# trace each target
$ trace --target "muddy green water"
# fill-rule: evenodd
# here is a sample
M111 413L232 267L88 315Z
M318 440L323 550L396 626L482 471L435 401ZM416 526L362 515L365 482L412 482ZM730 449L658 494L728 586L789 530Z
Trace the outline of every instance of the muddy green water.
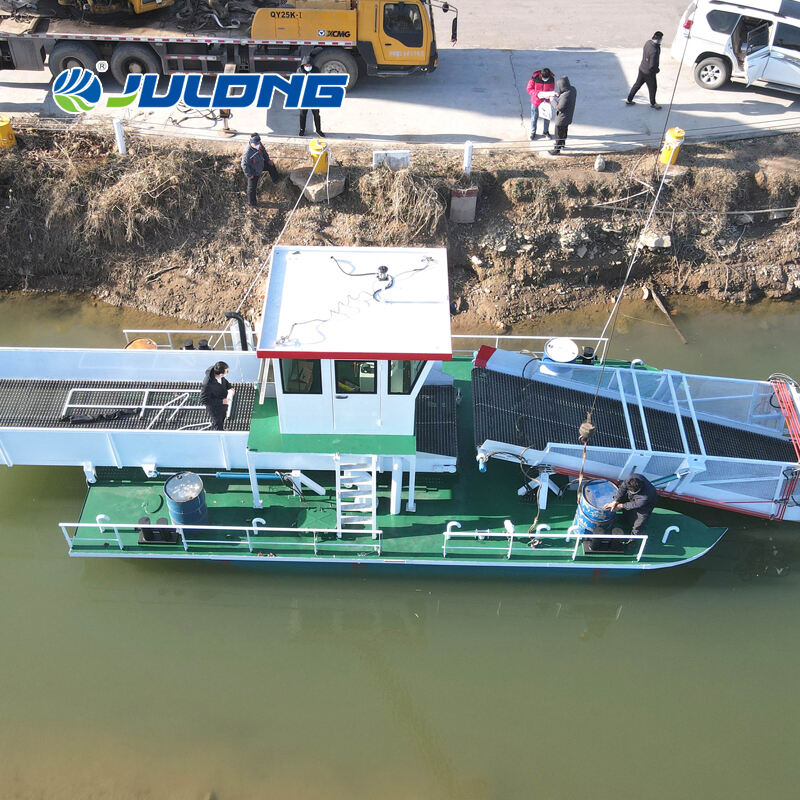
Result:
M783 577L753 577L765 560L795 564L800 527L699 510L704 519L730 525L731 532L712 554L696 564L667 572L625 577L446 578L423 573L388 576L352 571L334 575L274 573L256 567L68 559L57 521L77 518L83 495L82 473L78 469L0 468L0 798L145 799L157 798L405 799L622 798L793 798L800 793L798 677L800 661L800 568ZM800 374L798 311L787 305L735 311L697 302L681 306L676 320L691 342L684 347L654 310L641 304L625 306L613 353L679 369L759 378L777 370ZM168 321L65 298L0 298L0 344L117 346L120 328L170 325ZM553 316L546 332L597 334L606 311ZM760 545L769 534L775 537L777 557Z

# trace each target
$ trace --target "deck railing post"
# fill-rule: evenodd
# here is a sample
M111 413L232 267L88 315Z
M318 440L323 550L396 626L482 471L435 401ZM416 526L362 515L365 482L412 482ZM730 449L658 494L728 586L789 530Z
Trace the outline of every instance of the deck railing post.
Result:
M258 535L258 525L262 525L266 526L266 522L263 518L257 517L252 520L252 527L253 535ZM250 528L246 529L247 541L250 552L254 551L253 550L252 543L250 537Z
M637 562L640 561L643 554L648 537L647 535L643 536L637 556Z
M182 527L178 526L177 530L181 538L183 545L185 551L188 551L188 544Z
M70 553L72 549L72 540L70 537L65 523L59 523L59 526L67 542L69 551Z

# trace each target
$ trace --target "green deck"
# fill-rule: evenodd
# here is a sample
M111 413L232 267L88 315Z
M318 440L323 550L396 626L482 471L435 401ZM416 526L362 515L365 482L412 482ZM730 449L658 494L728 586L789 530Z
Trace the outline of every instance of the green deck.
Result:
M510 519L518 532L525 532L536 516L536 505L517 496L517 488L525 482L518 465L493 460L484 475L477 470L472 439L470 359L457 359L445 366L454 376L464 398L459 409L459 470L457 474L417 475L416 512L389 516L389 474L378 475L379 499L377 526L382 532L380 556L373 548L378 543L368 535L346 534L342 540L329 533L318 537L316 556L312 529L336 528L336 511L332 471L308 475L330 490L324 498L309 492L301 501L282 484L262 482L260 486L264 509L254 510L248 481L204 476L210 526L252 526L253 519L261 516L269 527L292 529L292 533L262 533L252 538L249 546L245 532L207 531L186 534L187 539L203 539L188 545L138 544L138 532L132 527L145 515L155 520L168 516L163 491L164 478L147 480L139 469L120 470L113 481L99 481L89 489L80 522L93 524L99 514L106 514L118 527L124 550L120 550L112 530L102 533L95 527L80 529L81 540L72 541L71 556L99 556L247 560L263 558L309 562L340 561L509 567L661 568L695 560L712 547L725 532L668 509L656 508L645 532L650 534L640 563L635 560L638 548L632 543L624 554L584 554L582 545L573 561L571 548L562 538L531 548L525 539L516 539L508 559L508 538L451 540L445 559L442 550L447 522L457 519L463 532L478 530L502 533L504 520ZM378 450L376 437L290 436L279 434L274 399L254 409L250 446L266 451L378 453L413 452L414 437L385 437ZM575 514L576 494L569 491L564 498L551 497L538 522L550 524L552 533L565 534ZM665 529L674 524L680 528L665 545L660 542Z

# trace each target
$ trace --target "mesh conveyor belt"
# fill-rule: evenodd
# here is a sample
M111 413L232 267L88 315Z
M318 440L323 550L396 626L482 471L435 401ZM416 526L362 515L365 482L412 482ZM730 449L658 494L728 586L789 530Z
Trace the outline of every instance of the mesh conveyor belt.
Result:
M417 397L416 406L415 432L418 451L432 454L457 457L458 453L456 413L456 389L452 386L427 386L422 388Z
M579 427L591 405L593 393L564 388L541 381L525 379L476 367L472 373L474 404L475 442L479 445L488 439L538 450L544 449L548 442L577 444ZM789 441L706 421L698 421L707 455L714 456L794 463L795 456ZM621 401L599 396L593 418L596 429L591 442L592 446L631 449ZM644 411L653 451L684 453L677 419L674 414L645 407ZM628 411L637 448L647 449L638 406L628 403ZM691 453L699 454L700 450L691 417L681 416Z
M61 419L62 409L71 389L120 389L141 388L170 390L150 395L149 405L160 405L180 396L186 389L199 390L200 382L161 382L30 380L0 380L0 427L20 427L145 430L158 413L157 409L148 409L141 418L138 413L117 419L74 424ZM89 414L112 410L99 407L112 405L121 407L142 404L142 392L76 392L72 393L71 403L90 405L96 403L97 407L67 409L69 413ZM224 429L230 431L248 431L255 393L251 384L234 384L236 389L231 416ZM171 419L174 406L161 413L152 430L176 430L188 425L209 422L209 417L205 409L182 409ZM199 393L193 392L186 403L195 406L200 405Z

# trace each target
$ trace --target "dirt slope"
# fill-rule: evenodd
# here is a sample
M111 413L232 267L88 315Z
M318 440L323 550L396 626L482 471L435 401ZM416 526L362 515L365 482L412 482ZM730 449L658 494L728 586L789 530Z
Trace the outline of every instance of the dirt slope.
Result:
M298 190L287 182L262 184L260 209L247 208L237 148L227 143L196 144L132 138L128 157L116 156L112 138L73 128L63 131L19 130L19 148L0 153L0 289L88 291L109 302L202 322L220 322L222 311L236 308L265 260L296 199ZM465 323L503 327L540 314L608 298L619 286L658 184L653 153L607 157L607 171L596 173L591 157L537 158L527 152L488 151L477 154L473 179L481 189L475 225L455 225L448 222L445 209L460 172L461 153L420 149L412 154L412 171L371 171L371 152L330 142L349 179L346 193L329 204L301 203L281 242L288 244L447 246L449 253L453 307ZM675 178L664 187L649 235L670 237L669 248L643 249L633 274L633 286L653 281L663 293L692 293L735 302L752 302L764 296L790 300L800 295L799 137L782 136L768 139L684 147ZM308 162L307 152L299 147L269 147L281 173ZM252 314L260 304L260 281L245 307ZM771 214L751 212L767 208L790 209Z

